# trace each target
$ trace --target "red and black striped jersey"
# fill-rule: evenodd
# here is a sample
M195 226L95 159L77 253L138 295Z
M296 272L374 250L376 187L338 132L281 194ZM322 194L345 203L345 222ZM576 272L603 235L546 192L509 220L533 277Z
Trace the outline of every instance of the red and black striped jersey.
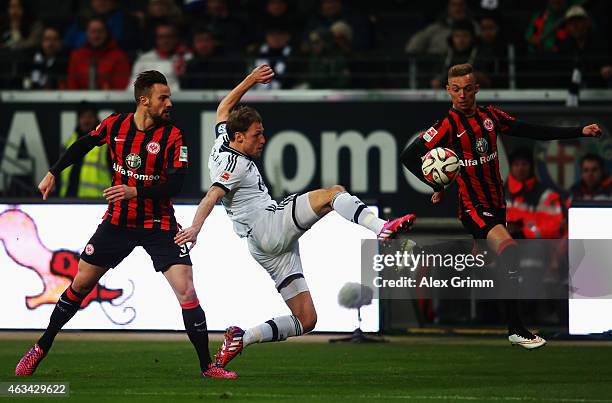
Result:
M422 142L428 150L437 147L443 147L451 149L458 155L462 168L457 180L459 192L459 218L467 210L473 209L477 206L488 208L506 208L503 180L499 168L499 159L497 145L497 136L508 131L515 122L515 118L491 105L484 107L477 106L475 114L468 116L451 107L445 118L436 122L432 127L420 135Z
M112 185L125 185L133 187L146 187L164 183L168 175L188 168L188 150L181 130L171 124L156 126L144 131L137 129L132 113L124 114L115 113L106 118L90 135L98 138L98 145L107 144L111 155L113 172ZM109 204L103 219L115 225L133 228L150 228L166 230L176 230L177 226L171 198L154 199L138 196L132 199L117 201Z

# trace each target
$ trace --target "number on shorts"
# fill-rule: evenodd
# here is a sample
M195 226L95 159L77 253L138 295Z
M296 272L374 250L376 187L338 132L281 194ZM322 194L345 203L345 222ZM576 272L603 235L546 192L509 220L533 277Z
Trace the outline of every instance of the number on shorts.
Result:
M188 255L189 250L188 249L187 244L184 244L179 246L180 250L179 257L183 257L187 255Z

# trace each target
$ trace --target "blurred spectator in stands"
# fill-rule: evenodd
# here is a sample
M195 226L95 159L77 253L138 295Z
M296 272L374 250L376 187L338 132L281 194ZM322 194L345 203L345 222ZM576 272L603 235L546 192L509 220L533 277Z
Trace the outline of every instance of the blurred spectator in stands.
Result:
M200 28L193 34L193 59L188 61L185 73L180 79L181 88L186 89L225 89L232 88L247 69L243 62L243 58L232 57L228 56L217 40L213 32L205 28Z
M144 71L152 70L156 70L164 74L171 90L175 91L180 89L179 78L185 71L187 63L192 57L191 50L181 43L178 27L171 23L159 23L156 28L155 48L154 49L139 56L133 66L129 89L131 89L134 82L138 74Z
M612 199L612 179L609 175L605 173L605 166L604 159L597 154L589 153L582 158L580 164L581 176L581 180L570 189L572 200L593 200Z
M181 10L173 0L149 0L146 10L146 13L139 14L141 21L143 39L140 45L140 49L147 51L153 48L155 44L155 33L157 25L163 23L170 22L180 27L182 20L182 14Z
M351 76L345 50L340 48L351 45L345 41L350 41L351 37L349 30L351 28L346 24L340 28L336 27L336 35L331 30L321 29L311 32L310 37L309 45L307 49L308 58L307 69L304 73L306 86L312 89L336 89L347 88L350 82ZM338 31L345 31L340 41L337 40Z
M120 49L115 40L110 35L103 19L99 17L94 17L87 23L87 41L83 47L72 51L70 58L68 70L68 89L81 89L114 90L125 89L129 78L130 67L128 58L124 51Z
M311 32L323 29L329 30L335 22L342 21L349 25L353 32L353 48L360 50L367 49L370 45L370 31L372 28L369 20L365 18L364 13L350 13L348 9L348 5L354 5L355 2L344 2L341 0L319 0L318 5L317 13L313 15L307 23L303 31L303 42L307 43L310 39Z
M282 25L288 27L293 37L300 33L301 24L297 16L292 7L293 3L289 4L289 0L267 0L263 2L263 9L260 16L257 20L258 26L256 34L257 36L256 40L260 41L264 39L266 30L269 27Z
M479 56L489 75L491 80L491 87L496 88L508 88L508 48L509 44L502 29L499 16L490 12L482 15L479 20L480 29Z
M556 42L565 38L567 33L563 24L564 18L568 5L566 0L548 0L547 7L543 10L534 14L525 34L525 38L528 44L528 51L534 53L550 53L554 51Z
M593 88L594 87L602 87L606 85L601 71L605 63L608 59L606 45L601 36L594 32L590 17L582 6L572 6L567 11L565 17L565 27L567 35L564 39L557 42L556 46L563 65L563 69L567 75L567 83L569 83L572 72L575 68L581 72L582 86Z
M272 89L288 89L292 88L297 84L298 72L298 65L295 59L296 54L296 50L291 43L291 34L288 26L280 23L277 25L267 27L265 35L265 41L259 45L250 50L253 57L253 66L257 66L263 64L269 65L274 71L275 75L270 83L257 86L257 90Z
M191 18L190 26L203 25L207 27L216 34L218 40L223 47L229 51L235 51L244 47L249 42L252 35L246 28L252 25L244 21L232 12L230 8L227 0L207 0L200 2L189 2L184 6L190 10L189 15Z
M414 54L427 54L442 55L446 54L449 49L448 38L451 32L451 28L455 22L466 20L471 22L474 28L473 31L477 33L477 24L472 19L467 6L466 0L448 0L447 9L445 15L412 36L408 42L405 49L407 53Z
M6 15L4 12L0 18L1 24L1 35L0 48L7 48L13 50L20 50L34 48L40 43L43 27L41 23L37 21L31 10L27 6L24 0L8 0L5 4Z
M505 185L505 190L507 206L507 227L513 238L530 239L556 239L562 237L564 228L564 206L558 193L548 188L537 180L534 169L533 151L528 148L519 148L510 155L510 173Z
M23 89L45 89L47 90L65 88L68 68L68 54L63 49L61 34L57 28L49 26L44 29L40 48L34 51L29 59L24 71L26 75L23 80Z
M103 19L109 31L112 36L123 50L130 51L138 49L140 44L140 36L138 20L136 17L124 13L117 5L115 0L90 0L90 9L85 10L84 14L69 26L64 36L64 43L67 49L75 49L83 46L86 41L86 25L82 22L87 22L92 17L98 17Z
M330 26L329 30L332 36L336 49L344 55L348 57L352 52L353 35L353 31L349 24L342 20L336 22Z
M441 60L437 67L434 71L438 73L431 79L430 86L435 89L440 89L446 87L448 70L452 66L458 64L468 63L474 66L475 75L480 86L485 87L490 87L490 79L486 71L479 54L479 50L473 25L471 20L461 20L453 23L450 35L448 39L450 45L448 50L445 55L440 55Z
M61 173L59 193L60 197L97 198L102 198L102 194L103 190L109 187L111 182L111 162L108 148L105 144L91 150L81 159L71 166L67 168ZM89 102L83 101L78 106L78 117L77 126L74 132L64 146L65 150L80 138L87 135L100 123L97 116L98 112L97 107Z

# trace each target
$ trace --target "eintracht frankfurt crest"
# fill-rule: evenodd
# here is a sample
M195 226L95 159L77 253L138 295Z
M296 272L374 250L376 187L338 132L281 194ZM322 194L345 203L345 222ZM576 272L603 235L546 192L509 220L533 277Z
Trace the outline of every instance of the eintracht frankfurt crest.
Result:
M149 143L148 143L146 147L147 151L152 154L157 154L160 150L160 144L154 141L153 141Z

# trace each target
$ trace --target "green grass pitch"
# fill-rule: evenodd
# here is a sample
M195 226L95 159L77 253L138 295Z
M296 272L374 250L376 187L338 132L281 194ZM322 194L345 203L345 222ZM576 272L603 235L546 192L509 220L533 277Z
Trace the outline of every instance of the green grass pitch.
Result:
M70 382L70 398L58 398L51 401L92 402L187 402L212 401L287 402L474 401L514 401L591 402L612 401L612 343L587 343L551 342L540 351L528 351L510 345L500 339L404 338L380 345L339 345L320 342L288 342L251 346L229 366L241 375L237 380L203 379L199 377L194 352L188 341L78 341L58 339L52 351L29 381ZM31 345L29 340L0 339L0 382L17 381L13 374L15 364ZM49 401L43 398L0 398L0 401ZM218 342L211 342L211 350L217 346Z

